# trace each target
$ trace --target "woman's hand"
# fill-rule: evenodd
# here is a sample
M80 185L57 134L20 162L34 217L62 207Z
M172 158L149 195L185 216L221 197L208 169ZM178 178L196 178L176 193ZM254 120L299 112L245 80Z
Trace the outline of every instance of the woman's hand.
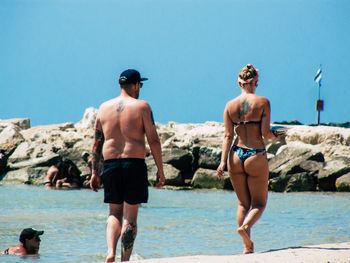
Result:
M218 168L217 169L217 175L219 179L223 177L224 176L224 172L226 165L226 163L221 162Z

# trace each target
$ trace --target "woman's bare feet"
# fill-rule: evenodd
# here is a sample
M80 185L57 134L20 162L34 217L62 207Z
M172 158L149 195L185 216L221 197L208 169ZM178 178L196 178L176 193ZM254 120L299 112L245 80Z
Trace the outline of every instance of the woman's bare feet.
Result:
M243 254L255 253L254 252L254 244L250 238L247 230L247 226L242 226L237 229L238 234L239 234L242 238L244 245L244 249Z
M115 262L115 255L111 254L108 254L106 258L106 261L104 262Z

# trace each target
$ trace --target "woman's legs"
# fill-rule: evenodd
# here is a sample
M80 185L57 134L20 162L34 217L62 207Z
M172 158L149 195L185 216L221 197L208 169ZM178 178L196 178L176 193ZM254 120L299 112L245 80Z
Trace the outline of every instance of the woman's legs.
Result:
M250 239L250 228L245 230L242 233L241 228L250 210L251 206L251 196L249 191L248 182L248 175L244 172L243 165L241 161L238 156L231 151L229 156L228 169L230 177L231 182L238 199L237 216L237 222L239 227L237 231L241 236L244 244L244 248L245 248L243 253L249 253L253 252L253 243Z
M249 230L261 216L265 208L267 201L268 179L269 173L267 160L265 154L257 154L247 159L245 163L245 170L248 175L247 181L250 195L251 195L251 208L244 221L242 226L246 226Z
M238 156L231 151L228 166L230 177L232 183L238 199L237 220L239 227L236 231L241 235L245 248L244 253L252 253L254 249L254 245L250 238L250 232L251 228L261 216L266 206L267 198L268 175L269 173L266 155L262 153L249 157L244 163L244 167Z

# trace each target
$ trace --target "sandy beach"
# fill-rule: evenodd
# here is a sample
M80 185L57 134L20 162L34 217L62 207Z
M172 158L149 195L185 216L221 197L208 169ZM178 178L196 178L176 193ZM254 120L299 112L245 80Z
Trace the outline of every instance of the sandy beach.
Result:
M258 263L262 262L267 263L350 263L350 242L344 243L327 244L307 246L291 247L245 255L216 256L210 255L203 255L191 256L168 258L150 259L138 261L132 261L130 262L145 263L209 263L213 262L218 263L234 263L238 262L243 263Z

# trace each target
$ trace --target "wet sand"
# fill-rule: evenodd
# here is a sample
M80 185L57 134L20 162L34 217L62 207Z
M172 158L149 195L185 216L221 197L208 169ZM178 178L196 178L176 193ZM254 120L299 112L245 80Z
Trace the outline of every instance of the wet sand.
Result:
M262 262L269 263L350 263L350 242L343 243L338 243L307 246L291 247L244 255L236 255L220 256L204 255L168 258L160 258L137 261L130 261L136 263L209 263L213 262L218 263L258 263Z

